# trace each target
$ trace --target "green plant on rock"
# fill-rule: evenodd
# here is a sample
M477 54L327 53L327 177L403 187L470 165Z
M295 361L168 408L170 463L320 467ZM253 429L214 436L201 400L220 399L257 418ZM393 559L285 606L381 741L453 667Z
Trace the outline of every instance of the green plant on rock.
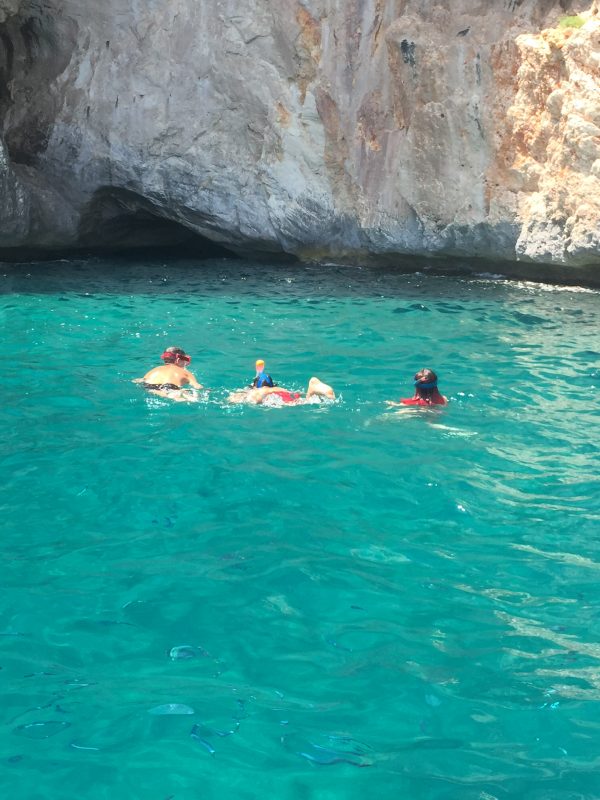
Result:
M561 19L558 24L558 28L579 28L583 26L585 21L581 16L576 15L574 16L566 16Z

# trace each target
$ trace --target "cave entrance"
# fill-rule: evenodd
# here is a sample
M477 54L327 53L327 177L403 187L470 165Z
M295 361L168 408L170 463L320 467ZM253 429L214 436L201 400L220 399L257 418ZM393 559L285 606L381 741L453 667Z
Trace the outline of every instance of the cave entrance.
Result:
M81 217L77 247L85 250L118 253L160 249L173 254L205 259L223 257L238 258L234 251L196 232L181 222L165 218L150 200L128 190L109 187L96 192Z

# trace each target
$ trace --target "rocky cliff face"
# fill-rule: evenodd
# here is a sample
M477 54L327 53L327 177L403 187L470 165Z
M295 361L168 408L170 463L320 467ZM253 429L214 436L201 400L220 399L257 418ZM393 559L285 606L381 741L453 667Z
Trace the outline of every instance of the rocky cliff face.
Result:
M289 253L304 259L369 260L405 253L473 256L572 265L600 264L600 7L591 0L481 0L144 0L0 0L0 197L0 246L5 254L33 247L42 249L177 242L195 234L239 252Z

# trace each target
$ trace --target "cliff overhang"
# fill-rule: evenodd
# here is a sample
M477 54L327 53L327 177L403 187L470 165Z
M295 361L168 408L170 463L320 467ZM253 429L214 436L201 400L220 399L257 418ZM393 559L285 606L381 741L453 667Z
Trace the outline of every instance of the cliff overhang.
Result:
M497 261L554 266L559 274L588 276L600 266L600 12L596 0L510 0L476 7L466 0L437 0L425 8L418 0L350 2L342 10L330 0L240 1L233 16L202 0L173 0L161 7L132 6L116 0L95 4L73 0L0 0L0 257L18 259L29 255L152 247L190 247L201 253L353 263L391 263L407 256Z

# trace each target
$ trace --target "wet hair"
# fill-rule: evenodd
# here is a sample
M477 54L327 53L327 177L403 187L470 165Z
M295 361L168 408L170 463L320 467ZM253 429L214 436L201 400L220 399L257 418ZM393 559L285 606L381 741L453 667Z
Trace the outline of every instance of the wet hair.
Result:
M415 387L415 396L430 402L434 396L438 394L437 383L437 374L432 370L427 368L423 368L416 373L414 377ZM424 384L427 386L420 386L420 384Z
M176 347L169 347L165 349L162 359L167 363L175 363L178 357L184 357L187 355L183 349Z

